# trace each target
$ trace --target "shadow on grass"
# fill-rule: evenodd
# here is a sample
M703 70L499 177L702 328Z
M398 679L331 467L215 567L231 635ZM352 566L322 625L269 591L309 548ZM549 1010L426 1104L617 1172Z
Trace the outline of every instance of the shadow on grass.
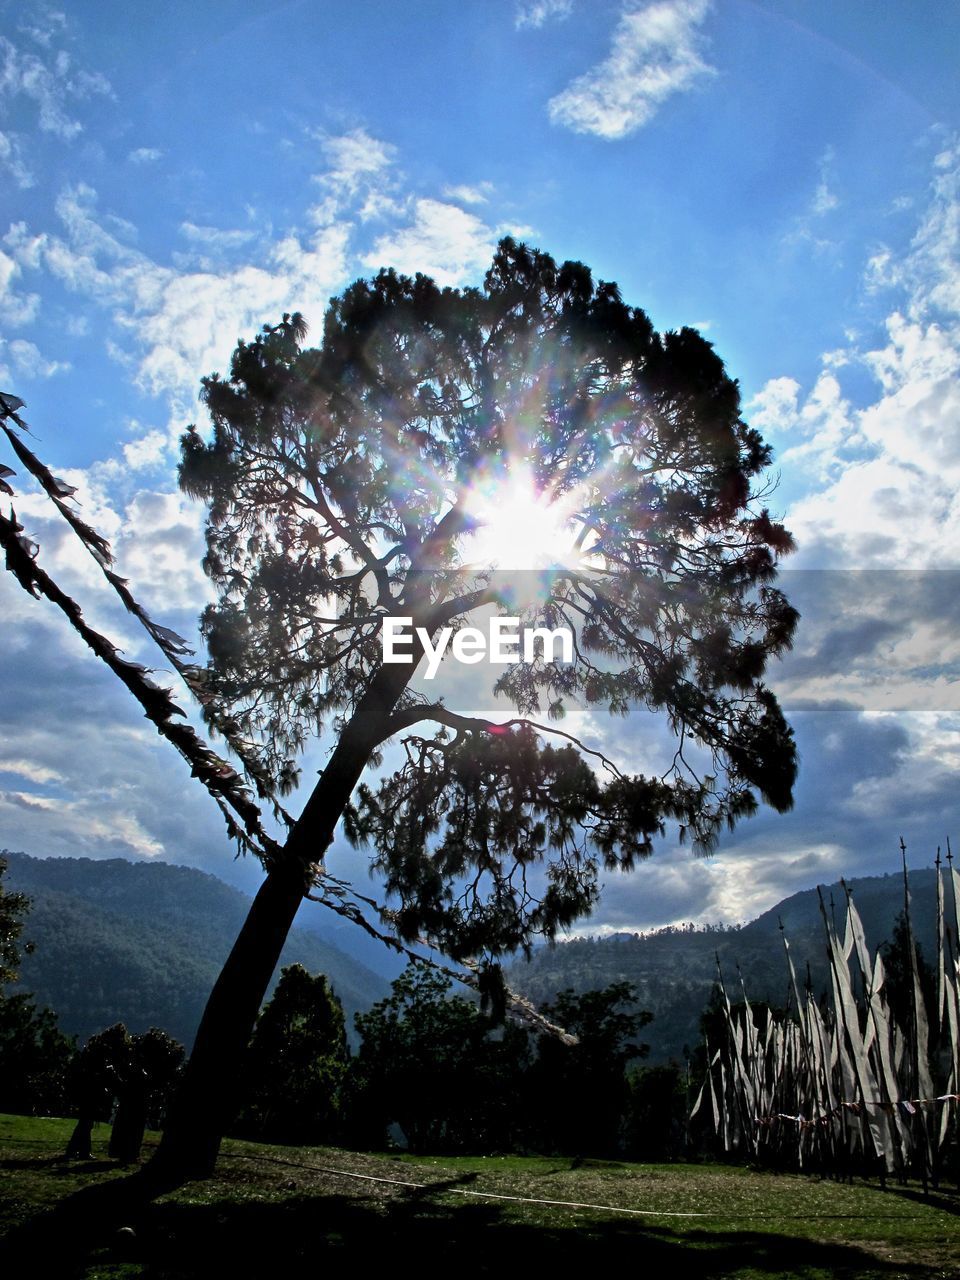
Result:
M421 1190L365 1196L290 1194L279 1200L257 1199L255 1187L191 1184L185 1192L208 1202L145 1199L143 1178L133 1174L89 1187L13 1232L0 1256L6 1275L78 1277L95 1267L98 1274L135 1275L155 1280L191 1280L195 1277L317 1277L319 1267L365 1265L388 1274L456 1275L458 1279L513 1274L520 1265L566 1274L579 1267L642 1266L649 1275L681 1274L708 1280L748 1273L753 1280L769 1276L802 1280L874 1280L931 1277L929 1266L887 1263L853 1245L818 1242L801 1237L752 1231L696 1230L684 1233L592 1212L543 1214L542 1224L517 1221L513 1211L497 1204L474 1203L452 1206L438 1204ZM446 1179L430 1186L432 1196L455 1185Z
M928 1207L932 1207L943 1212L956 1216L960 1216L960 1197L956 1192L948 1190L930 1190L925 1192L921 1189L908 1186L890 1185L886 1193L895 1197Z

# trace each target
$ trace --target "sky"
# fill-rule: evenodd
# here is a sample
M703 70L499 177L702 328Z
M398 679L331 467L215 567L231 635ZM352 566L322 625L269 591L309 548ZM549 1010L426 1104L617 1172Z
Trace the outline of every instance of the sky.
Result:
M960 214L960 7L931 0L887 4L776 0L452 0L169 3L151 6L84 0L59 8L0 3L0 387L24 399L37 453L75 489L80 512L113 542L121 571L155 619L191 637L210 589L201 571L203 511L176 488L177 441L188 422L204 423L199 378L227 366L235 341L297 309L319 333L329 297L384 265L456 286L480 283L499 237L510 234L619 284L626 302L644 307L657 328L699 327L740 383L746 417L775 447L773 507L798 540L781 582L803 615L794 652L769 673L797 734L802 768L792 813L762 812L726 837L712 859L696 859L671 836L631 877L608 876L602 903L581 932L647 929L678 921L745 921L794 891L839 878L897 870L901 834L913 865L926 865L956 828L960 735L960 511ZM214 806L122 689L54 612L0 579L0 846L36 854L161 859L201 867L252 891L260 869L234 857ZM22 473L12 502L43 563L134 661L159 664L147 640L104 592L98 569ZM575 726L596 745L637 768L657 754L659 738L640 720L605 722L584 713ZM362 859L337 843L330 866L368 886ZM319 747L306 759L307 780L324 759Z

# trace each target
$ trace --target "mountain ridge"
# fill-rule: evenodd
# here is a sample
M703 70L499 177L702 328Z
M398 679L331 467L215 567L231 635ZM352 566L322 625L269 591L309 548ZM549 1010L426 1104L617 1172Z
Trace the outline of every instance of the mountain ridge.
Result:
M246 914L250 898L210 873L167 863L85 858L40 858L0 850L9 863L4 885L32 898L23 937L37 943L35 952L22 958L20 986L59 1014L61 1028L82 1039L120 1019L136 1032L155 1024L190 1046L207 997ZM536 1003L552 1001L567 986L579 992L628 980L637 988L637 1004L655 1015L645 1034L652 1064L680 1058L699 1041L699 1016L708 1003L716 977L716 952L732 1000L740 999L739 970L750 1000L786 1004L788 977L780 930L782 920L800 982L808 975L817 994L827 986L828 975L817 890L802 890L790 895L743 926L669 927L644 935L622 933L603 938L579 938L536 949L529 962L517 961L507 967L507 982ZM309 928L292 929L273 983L282 966L299 961L312 972L325 972L343 1002L350 1028L355 1014L388 994L388 980ZM849 883L872 951L890 937L904 898L901 875L853 878ZM936 883L934 870L922 869L910 873L914 931L927 957L934 950ZM837 921L842 924L844 896L840 882L826 887L825 909L834 901Z
M44 858L3 850L8 866L4 885L31 898L22 938L35 944L33 952L23 956L17 990L29 991L58 1014L61 1029L82 1039L121 1020L138 1033L155 1024L190 1047L206 1000L248 911L250 897L207 872L163 862L130 862L123 859ZM325 972L342 1002L351 1028L354 1015L388 993L388 981L310 930L295 926L286 942L270 991L283 966L299 962L312 972Z
M738 973L743 975L744 989L750 1001L767 1001L782 1008L788 1001L788 972L780 929L781 920L800 983L809 979L816 994L827 989L829 974L817 889L796 892L741 926L670 927L647 934L619 934L604 938L578 938L537 949L529 961L509 965L507 983L538 1004L553 1000L558 992L568 987L580 992L627 980L637 989L637 1005L655 1016L642 1035L650 1047L650 1064L683 1059L699 1042L699 1019L708 1002L717 976L718 957L731 1001L742 999ZM890 936L903 905L903 877L899 873L848 880L872 954ZM915 936L927 958L933 953L936 924L936 878L933 869L910 872L911 908ZM833 901L837 924L842 928L846 910L842 881L824 887L826 911Z

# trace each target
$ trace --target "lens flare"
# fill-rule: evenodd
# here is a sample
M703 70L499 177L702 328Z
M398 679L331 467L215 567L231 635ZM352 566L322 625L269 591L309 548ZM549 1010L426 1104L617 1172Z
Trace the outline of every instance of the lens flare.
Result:
M537 570L572 567L581 558L577 546L578 530L574 515L576 504L573 494L554 496L547 490L539 490L529 465L518 462L507 472L480 478L472 485L465 506L477 526L463 541L461 552L465 566L482 570Z

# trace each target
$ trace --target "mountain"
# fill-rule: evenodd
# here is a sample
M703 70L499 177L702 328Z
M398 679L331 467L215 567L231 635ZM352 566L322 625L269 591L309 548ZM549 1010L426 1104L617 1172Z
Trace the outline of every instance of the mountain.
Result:
M539 1004L552 1000L557 992L570 987L579 993L625 980L634 984L638 992L637 1004L655 1015L642 1037L650 1045L649 1063L683 1058L685 1047L693 1048L699 1041L699 1017L709 1000L717 974L716 955L720 961L730 1000L742 999L737 972L741 971L748 999L783 1006L787 1000L788 975L779 925L781 919L800 983L804 981L808 962L814 992L824 991L829 980L822 923L816 889L794 894L743 927L729 928L688 926L661 930L648 935L620 934L604 938L576 939L537 949L529 962L514 963L507 972L507 983ZM897 916L903 908L903 880L900 874L851 880L850 886L872 952L891 937ZM910 873L911 912L915 935L926 959L935 955L936 917L936 875L931 869ZM841 933L845 916L845 896L839 882L823 891L828 912L832 899Z
M35 943L35 950L22 958L20 987L57 1012L61 1029L82 1039L120 1020L136 1033L157 1025L188 1047L192 1042L206 999L246 915L251 900L242 892L199 870L162 863L80 858L35 858L22 853L3 852L9 866L3 885L32 899L22 938ZM298 962L312 972L326 974L344 1006L350 1028L354 1015L389 993L389 982L311 931L294 928L284 948L279 967Z
M21 853L4 853L9 865L3 884L33 899L23 935L37 946L21 963L21 987L58 1012L62 1029L83 1038L121 1019L135 1032L157 1024L186 1045L191 1044L206 998L246 914L250 898L209 874L163 863L79 858L34 858ZM569 987L580 992L627 980L637 987L639 1005L655 1015L643 1034L651 1048L650 1063L682 1058L684 1047L698 1044L700 1015L711 996L718 952L731 1000L739 998L738 965L751 1001L786 1002L787 973L778 921L782 919L799 978L803 981L808 961L814 990L819 994L829 982L817 891L795 893L742 928L670 928L646 935L621 934L601 939L577 939L536 950L530 962L517 962L508 969L509 984L540 1004ZM388 980L316 933L317 926L292 929L280 966L300 961L311 972L325 972L344 1005L349 1028L354 1014L388 994ZM890 937L904 900L901 875L855 879L851 886L871 950ZM932 869L910 875L914 929L927 959L934 955L936 880ZM843 889L838 883L823 892L827 908L834 899L838 924L844 920Z

